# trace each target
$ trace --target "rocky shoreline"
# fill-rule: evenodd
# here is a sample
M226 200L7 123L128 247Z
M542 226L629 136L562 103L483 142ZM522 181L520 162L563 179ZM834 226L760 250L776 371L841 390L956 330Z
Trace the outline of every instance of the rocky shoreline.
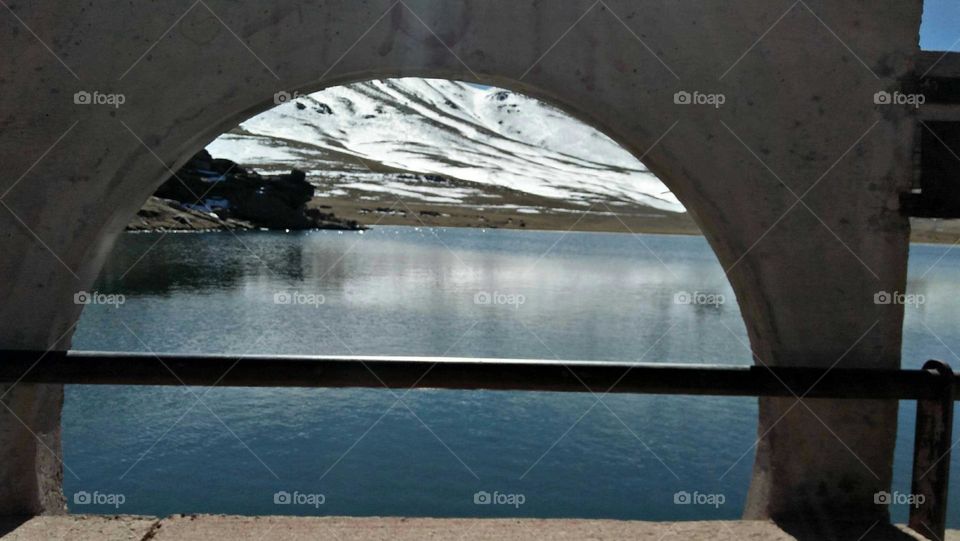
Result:
M127 226L127 231L203 231L226 230L301 230L316 229L361 230L366 228L355 220L341 219L331 212L306 205L314 200L315 188L306 179L302 171L294 170L287 174L263 175L246 169L230 160L214 158L205 150L198 153L156 191Z
M133 232L190 232L236 230L306 230L311 229L364 230L366 225L541 230L693 235L698 236L701 232L688 214L664 212L620 205L612 201L589 210L564 200L546 198L501 187L485 187L432 175L396 174L384 170L384 183L406 181L409 189L440 187L477 192L457 202L435 202L386 194L380 199L372 198L370 192L349 189L322 176L315 179L319 187L307 182L303 172L296 170L281 174L279 169L263 174L247 170L230 160L213 158L205 151L199 153L158 189L125 228ZM960 221L913 218L911 222L911 241L916 243L960 244Z

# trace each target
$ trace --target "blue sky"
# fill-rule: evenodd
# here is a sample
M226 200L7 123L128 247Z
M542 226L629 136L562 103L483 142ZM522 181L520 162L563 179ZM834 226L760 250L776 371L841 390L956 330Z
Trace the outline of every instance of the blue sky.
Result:
M960 0L925 0L923 20L921 30L921 48L927 50L947 50L960 51Z

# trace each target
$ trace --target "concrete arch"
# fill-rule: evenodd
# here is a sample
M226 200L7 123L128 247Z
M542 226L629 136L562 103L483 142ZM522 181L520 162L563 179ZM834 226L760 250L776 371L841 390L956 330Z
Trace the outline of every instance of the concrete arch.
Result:
M877 90L897 87L916 55L921 1L883 3L811 1L790 9L761 0L725 3L633 1L571 2L548 6L536 1L275 1L268 6L211 0L197 3L111 6L15 7L16 18L4 17L0 45L13 60L0 66L6 99L0 106L2 179L0 252L16 255L0 262L1 346L46 349L59 339L63 348L80 313L71 295L91 285L122 226L157 185L214 136L257 111L278 90L315 89L355 80L413 75L482 82L524 91L581 115L643 160L691 210L726 269L741 306L756 359L764 364L886 367L899 366L902 307L872 305L874 291L904 289L909 226L897 211L898 194L909 186L913 130L907 110L877 107L871 98ZM751 517L886 518L886 511L874 505L872 495L890 485L896 404L815 402L797 407L792 400L761 400L759 444L747 514ZM0 467L8 488L0 490L0 511L33 513L60 509L58 448L60 388L17 386L4 398L43 443L23 435L19 421L0 418L0 436L14 458ZM675 92L724 93L727 102L719 108L674 103ZM124 94L121 108L73 103L75 91Z

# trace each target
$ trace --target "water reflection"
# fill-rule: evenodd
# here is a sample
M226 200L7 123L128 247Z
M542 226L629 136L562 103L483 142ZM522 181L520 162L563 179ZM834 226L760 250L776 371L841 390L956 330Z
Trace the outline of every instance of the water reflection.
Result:
M333 232L178 235L159 241L153 235L127 235L107 267L97 288L127 295L126 322L152 349L181 350L186 345L206 351L242 352L254 335L268 351L292 353L447 354L484 356L631 360L653 347L647 360L749 362L749 355L739 349L729 329L744 335L733 293L703 239L654 237L636 243L629 235L571 234L561 239L558 233L446 230L439 234L426 230L383 228L365 234ZM285 291L322 296L323 304L303 306L274 304L274 294ZM85 313L82 328L94 331L120 314ZM232 334L211 329L208 337L194 323L213 320ZM165 297L162 312L135 309L139 300L155 307L159 296ZM656 340L675 328L685 340ZM166 330L166 340L151 341L158 327ZM256 322L270 322L270 334L261 333ZM179 323L172 325L169 314L176 313ZM492 300L486 304L477 298L485 295Z
M756 400L675 396L610 396L604 400L614 415L587 394L415 391L405 398L415 417L386 390L212 389L206 399L216 418L185 389L69 386L63 415L65 461L84 481L65 477L67 495L86 486L128 495L127 513L217 512L263 514L317 513L272 505L272 494L279 490L322 491L329 497L320 513L358 515L487 516L471 502L477 489L526 493L528 504L504 516L612 517L654 520L739 518L745 497L756 434ZM125 235L104 272L98 290L128 295L122 307L87 306L73 344L80 349L256 353L447 355L750 364L745 331L732 290L706 242L701 238L464 230L429 231L404 228L379 228L366 234L330 232L168 235ZM940 246L913 246L907 293L925 295L926 304L906 308L903 365L917 368L926 358L956 360L960 289L960 251ZM908 493L913 418L910 406L901 413L894 488ZM678 490L725 493L727 504L715 511L672 505ZM291 290L322 295L322 305L275 304L274 294ZM695 294L722 295L724 303L692 302ZM276 471L279 482L250 451ZM906 511L893 509L896 520L904 520ZM148 448L145 458L119 479ZM538 465L519 479L550 448ZM955 487L960 468L952 468ZM483 292L491 302L477 302Z

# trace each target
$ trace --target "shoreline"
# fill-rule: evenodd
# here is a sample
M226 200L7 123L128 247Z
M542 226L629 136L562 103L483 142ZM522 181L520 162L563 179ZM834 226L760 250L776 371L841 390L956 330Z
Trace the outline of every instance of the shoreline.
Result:
M416 219L413 224L408 220L386 218L373 223L360 223L371 231L380 226L418 228L432 228L443 229L450 228L530 231L535 232L589 233L681 236L696 237L704 237L700 230L687 227L633 227L629 230L620 224L606 228L599 224L594 224L600 226L586 228L562 226L566 224L558 222L555 227L520 227L516 225L505 226L439 222L429 223L420 223ZM292 230L251 227L237 228L223 227L189 228L140 227L135 229L128 229L123 232L131 234L152 233L217 233L230 231L247 233L266 232L281 232L334 230L351 232L364 230L317 228L311 228L299 230ZM940 246L960 244L960 227L957 232L949 231L937 232L922 226L920 230L914 229L911 234L910 245L921 245Z
M357 230L380 226L443 227L545 231L563 231L704 236L688 213L663 210L622 198L594 199L545 197L502 186L486 185L433 175L393 174L390 180L393 192L317 174L308 181L305 172L272 170L260 172L247 169L228 159L215 159L206 151L201 151L182 167L179 173L160 186L128 223L127 231L191 232L202 231L312 230L316 229ZM910 243L960 244L960 220L910 219Z

